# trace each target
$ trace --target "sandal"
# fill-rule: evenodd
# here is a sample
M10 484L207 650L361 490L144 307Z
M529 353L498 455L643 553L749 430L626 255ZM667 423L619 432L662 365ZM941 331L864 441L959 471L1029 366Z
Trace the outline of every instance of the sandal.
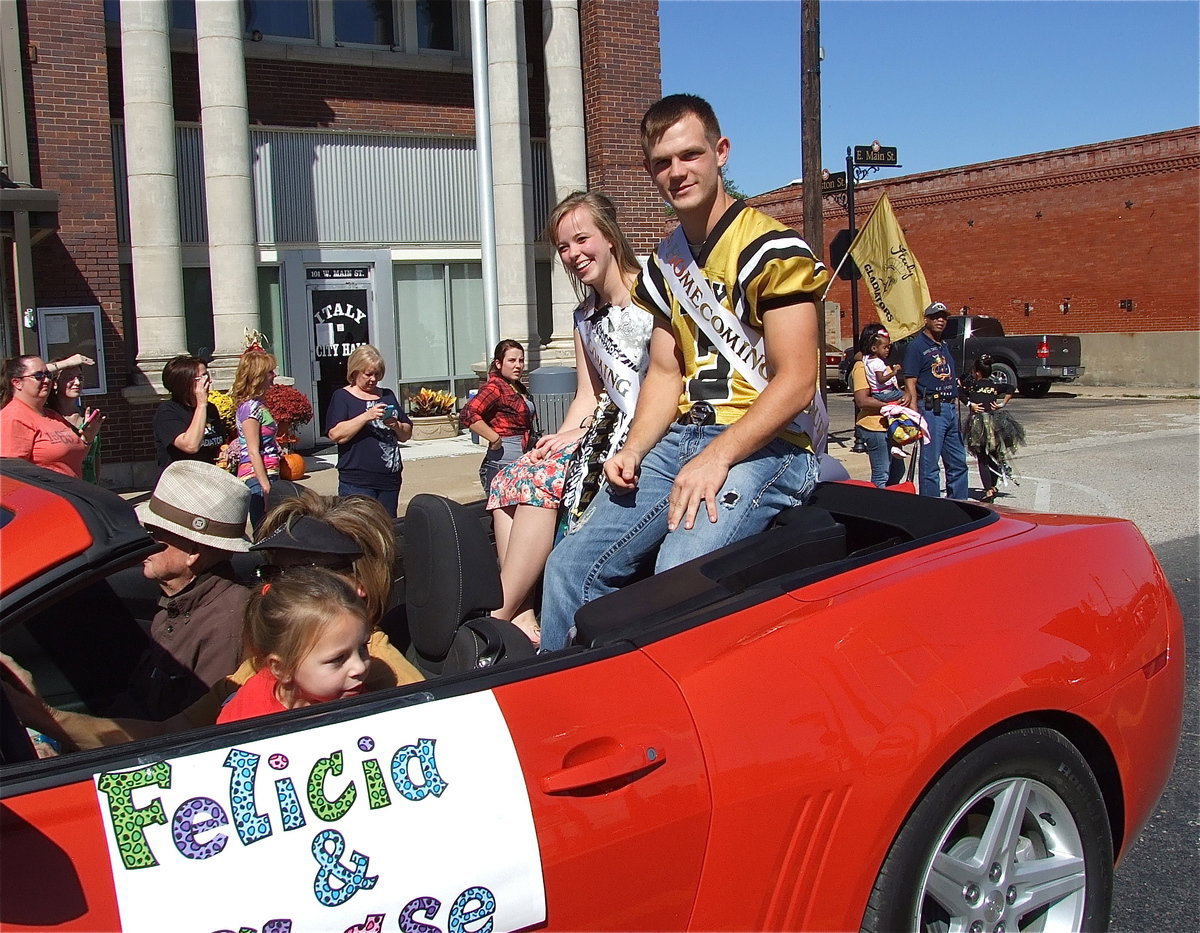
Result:
M985 491L979 500L986 504L992 503L998 497L998 490L994 487Z

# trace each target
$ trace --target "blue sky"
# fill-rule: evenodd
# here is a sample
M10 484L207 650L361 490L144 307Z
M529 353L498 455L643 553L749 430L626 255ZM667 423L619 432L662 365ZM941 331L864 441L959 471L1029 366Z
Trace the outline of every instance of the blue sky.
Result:
M845 147L879 142L898 148L902 170L884 169L873 177L891 177L1200 124L1200 2L1184 0L823 0L820 12L823 163L831 171L845 170ZM747 195L782 187L801 176L799 102L800 0L660 0L663 94L688 91L709 99L733 145L728 174Z

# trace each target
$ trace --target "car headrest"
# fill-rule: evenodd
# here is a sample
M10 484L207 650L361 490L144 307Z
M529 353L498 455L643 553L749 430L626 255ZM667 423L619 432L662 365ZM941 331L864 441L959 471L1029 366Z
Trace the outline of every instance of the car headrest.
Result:
M419 494L408 504L404 525L407 613L413 648L426 657L441 658L449 651L457 630L464 621L478 615L484 615L503 604L503 594L495 552L477 516L458 503L437 495Z

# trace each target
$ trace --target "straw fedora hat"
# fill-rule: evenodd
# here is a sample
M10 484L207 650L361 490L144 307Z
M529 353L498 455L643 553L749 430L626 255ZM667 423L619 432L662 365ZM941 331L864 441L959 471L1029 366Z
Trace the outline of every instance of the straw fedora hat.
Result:
M225 551L242 552L249 550L250 543L245 534L250 497L247 485L215 465L197 461L181 460L169 464L160 476L149 501L138 505L136 512L142 524L157 527L189 540Z

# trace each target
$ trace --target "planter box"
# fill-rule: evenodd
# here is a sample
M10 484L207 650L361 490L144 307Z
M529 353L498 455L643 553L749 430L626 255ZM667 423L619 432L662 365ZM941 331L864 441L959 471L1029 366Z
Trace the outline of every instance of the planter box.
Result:
M450 415L418 416L412 416L413 428L412 441L419 441L452 438L458 435L460 428L457 414Z

